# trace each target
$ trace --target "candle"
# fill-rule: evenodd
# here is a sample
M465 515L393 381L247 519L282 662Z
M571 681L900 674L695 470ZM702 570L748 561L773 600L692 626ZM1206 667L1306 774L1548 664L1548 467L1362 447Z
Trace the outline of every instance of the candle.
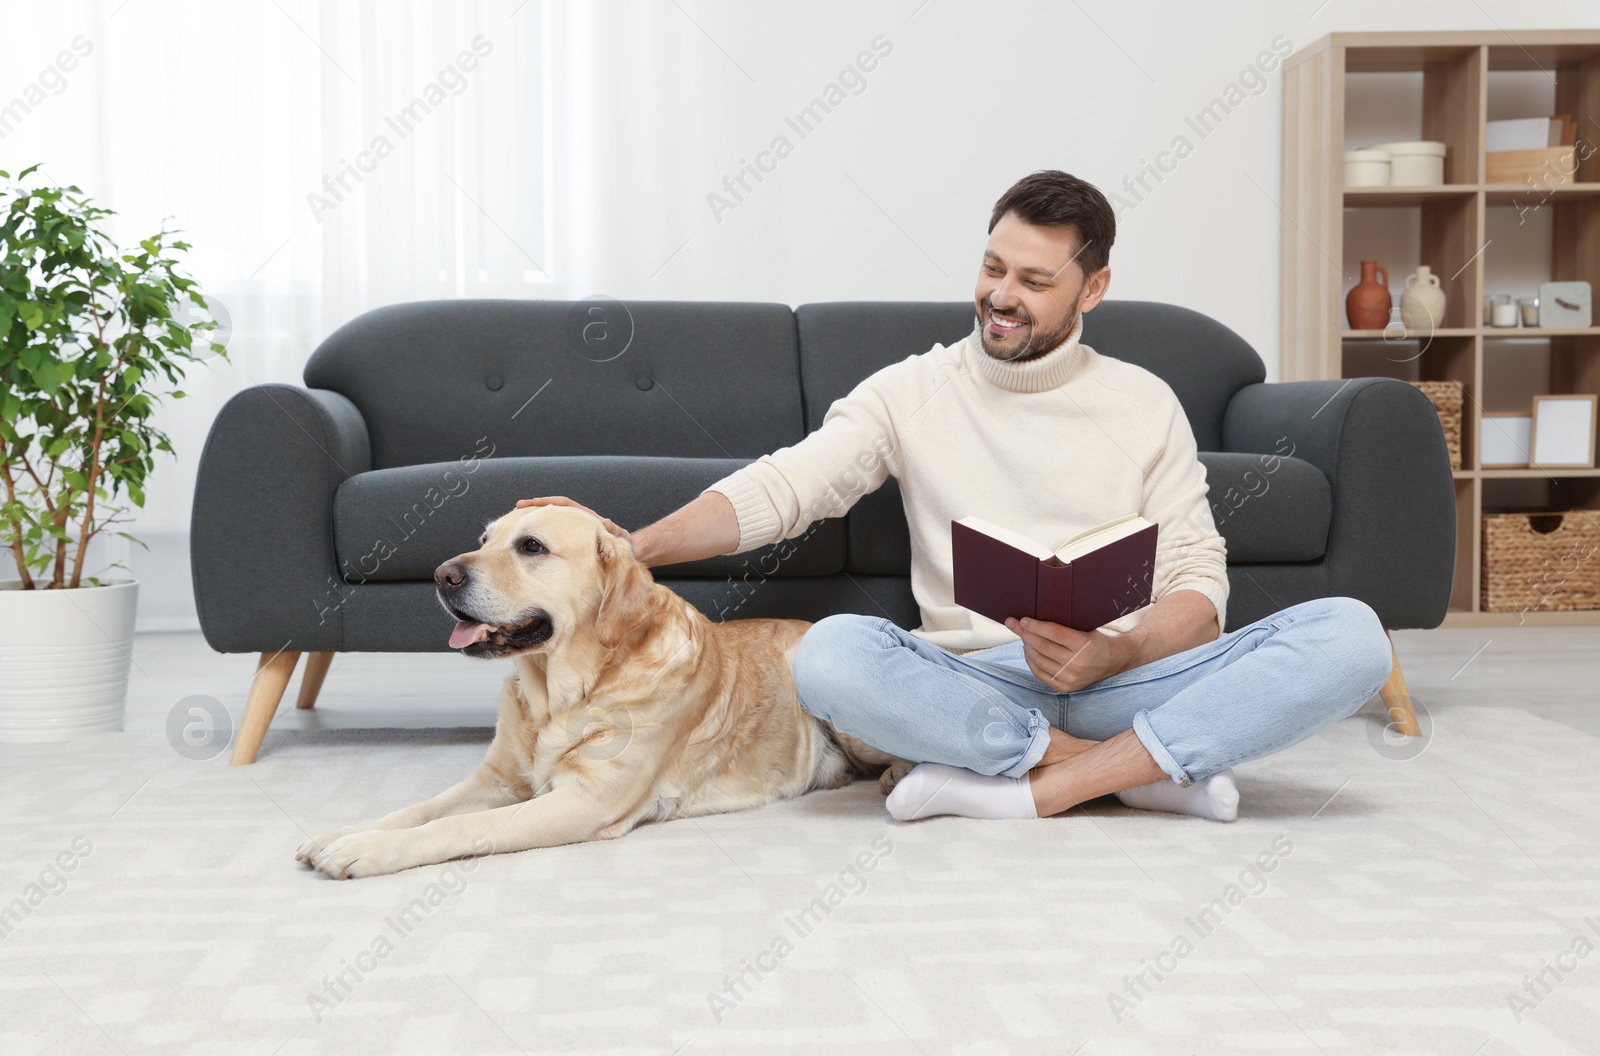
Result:
M1522 324L1525 327L1539 327L1539 302L1537 298L1519 300Z
M1517 306L1509 302L1503 303L1494 303L1492 310L1492 325L1496 327L1515 327L1517 322Z

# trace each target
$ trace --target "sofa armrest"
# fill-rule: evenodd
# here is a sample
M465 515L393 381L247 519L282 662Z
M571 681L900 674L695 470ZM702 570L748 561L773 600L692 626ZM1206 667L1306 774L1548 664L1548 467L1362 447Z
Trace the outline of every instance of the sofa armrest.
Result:
M1392 378L1250 384L1234 395L1224 414L1223 441L1226 451L1292 455L1313 464L1326 475L1332 488L1332 512L1325 561L1329 595L1354 597L1369 603L1387 628L1436 627L1445 617L1453 585L1456 548L1456 500L1448 453L1440 421L1432 405L1418 388Z
M343 481L372 467L367 426L355 405L337 392L270 383L246 389L228 401L213 423L199 463L191 519L191 566L198 617L207 642L218 652L340 650L343 600L355 587L345 583L336 565L333 525L334 494Z

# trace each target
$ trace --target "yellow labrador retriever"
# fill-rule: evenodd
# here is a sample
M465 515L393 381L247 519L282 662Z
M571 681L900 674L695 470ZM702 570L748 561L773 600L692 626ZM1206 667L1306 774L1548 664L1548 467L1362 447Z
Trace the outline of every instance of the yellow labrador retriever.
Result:
M796 695L789 664L809 623L790 619L747 619L714 624L671 590L656 583L625 541L614 536L588 510L550 504L515 510L490 523L477 550L455 557L435 570L439 601L457 621L449 643L472 658L514 658L515 670L504 682L494 738L478 771L440 795L372 822L329 832L300 846L296 858L338 879L372 876L468 856L620 837L642 822L742 810L878 774L886 791L909 767L807 714Z

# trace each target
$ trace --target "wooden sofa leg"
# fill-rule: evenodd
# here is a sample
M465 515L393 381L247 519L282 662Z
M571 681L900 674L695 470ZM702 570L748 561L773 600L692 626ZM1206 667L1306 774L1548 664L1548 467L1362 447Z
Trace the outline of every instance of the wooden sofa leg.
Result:
M253 762L300 656L297 652L262 653L252 682L246 708L234 743L230 761L230 765L247 765Z
M1388 711L1391 723L1398 732L1406 736L1419 736L1421 732L1416 719L1410 695L1404 679L1399 659L1391 637L1392 670L1380 691L1380 696Z
M303 673L296 704L297 709L310 709L314 707L324 680L334 655L334 652L311 652L307 657L307 665Z

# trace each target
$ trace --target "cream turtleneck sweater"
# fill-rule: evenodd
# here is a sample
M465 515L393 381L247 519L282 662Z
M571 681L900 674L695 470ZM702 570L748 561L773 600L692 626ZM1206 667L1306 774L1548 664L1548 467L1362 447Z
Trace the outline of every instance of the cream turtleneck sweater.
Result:
M900 484L911 540L911 585L923 619L916 635L958 653L1016 641L1012 631L953 602L950 521L973 514L1054 548L1075 534L1134 511L1159 524L1153 595L1157 600L1179 589L1194 589L1212 601L1222 627L1228 590L1224 546L1208 506L1206 477L1187 418L1170 386L1142 367L1100 355L1080 342L1082 316L1071 333L1048 353L1020 363L996 360L984 353L977 330L953 346L939 346L879 370L830 407L820 427L800 442L772 453L706 488L728 497L738 517L740 540L735 553L800 535L818 518L838 517L892 474ZM1147 609L1106 625L1113 634L1133 628Z

